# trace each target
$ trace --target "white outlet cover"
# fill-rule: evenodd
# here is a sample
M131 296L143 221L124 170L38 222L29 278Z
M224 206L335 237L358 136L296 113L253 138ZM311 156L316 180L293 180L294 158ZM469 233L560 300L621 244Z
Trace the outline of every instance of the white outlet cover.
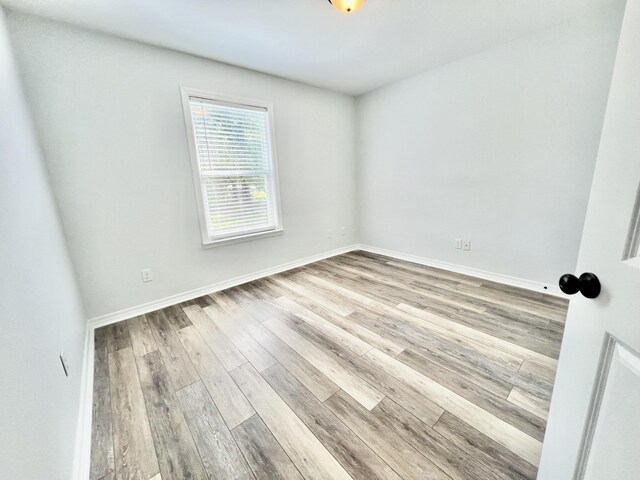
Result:
M141 271L141 273L143 282L148 282L152 281L153 277L152 279L151 269L145 269Z
M455 240L455 248L457 249L461 249L462 247L462 239L458 238L456 239Z
M471 242L469 241L465 241L463 244L463 250L468 251L472 250L471 249Z

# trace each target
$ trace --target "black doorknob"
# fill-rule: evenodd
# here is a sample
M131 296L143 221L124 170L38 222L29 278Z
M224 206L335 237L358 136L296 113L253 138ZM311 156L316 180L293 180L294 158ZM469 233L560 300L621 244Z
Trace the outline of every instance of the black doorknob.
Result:
M601 285L597 276L593 273L585 272L578 278L574 275L570 274L566 274L560 277L559 282L559 286L562 292L569 295L573 295L579 291L584 297L592 299L598 297L601 291Z

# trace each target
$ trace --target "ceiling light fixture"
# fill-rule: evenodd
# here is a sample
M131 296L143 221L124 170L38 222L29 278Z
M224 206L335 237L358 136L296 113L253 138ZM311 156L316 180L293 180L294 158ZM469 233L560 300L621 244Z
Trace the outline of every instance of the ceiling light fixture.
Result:
M328 0L336 9L344 13L352 13L356 11L363 4L365 0Z

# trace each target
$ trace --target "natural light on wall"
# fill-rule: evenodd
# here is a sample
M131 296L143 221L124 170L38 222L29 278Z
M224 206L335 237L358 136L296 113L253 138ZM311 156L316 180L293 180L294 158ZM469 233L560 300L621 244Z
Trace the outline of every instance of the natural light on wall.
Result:
M190 139L192 158L197 192L202 201L199 206L204 245L231 239L256 235L281 229L279 220L270 112L267 105L233 103L203 96L188 95L184 102L188 105L188 124L193 135Z
M344 13L352 13L362 6L365 0L329 0L330 3L338 10Z

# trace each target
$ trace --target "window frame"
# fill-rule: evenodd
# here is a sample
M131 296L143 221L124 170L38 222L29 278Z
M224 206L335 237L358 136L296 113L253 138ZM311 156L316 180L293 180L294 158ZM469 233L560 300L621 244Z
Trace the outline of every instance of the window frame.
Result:
M284 232L281 207L275 132L273 103L258 100L235 97L187 87L180 87L181 93L188 145L200 227L202 247L208 248L247 241L279 234ZM248 229L240 233L234 233L227 236L210 237L206 214L202 183L203 178L200 174L200 167L198 159L196 141L190 103L191 98L199 98L216 103L242 108L266 110L267 114L271 155L274 202L274 214L276 218L275 227L267 229Z

